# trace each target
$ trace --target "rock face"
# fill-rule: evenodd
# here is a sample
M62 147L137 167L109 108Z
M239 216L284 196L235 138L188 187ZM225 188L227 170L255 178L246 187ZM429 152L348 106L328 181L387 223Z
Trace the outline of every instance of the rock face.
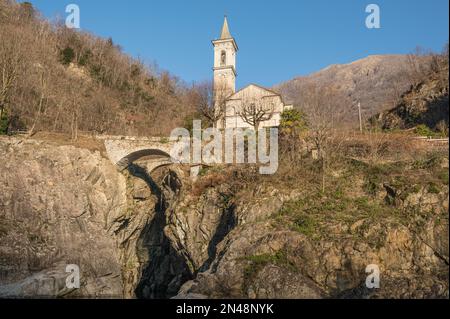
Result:
M229 183L208 187L200 194L193 194L190 181L181 167L162 168L149 174L145 162L137 162L124 172L120 172L100 154L69 146L56 146L36 141L13 138L0 138L0 148L3 158L0 167L0 297L32 297L147 298L368 298L386 297L405 298L425 298L448 297L448 187L440 190L423 187L413 190L388 182L378 185L375 197L392 205L392 215L354 214L340 218L345 212L323 213L323 218L311 227L307 219L297 218L295 228L286 222L286 205L304 199L305 193L297 189L284 190L261 185L252 190L237 191ZM366 267L371 264L379 265L381 275L381 288L373 291L366 288ZM80 265L81 289L66 289L67 264ZM406 217L395 214L400 208L409 213Z
M146 171L138 166L130 167L129 172L119 173L109 160L102 157L100 153L68 146L56 146L36 141L11 138L1 138L0 149L4 159L0 166L0 183L2 191L0 195L0 297L54 297L58 296L100 298L166 297L176 294L185 276L190 274L183 268L185 263L179 259L163 231L165 220L164 214L165 206L157 185L153 184ZM72 290L66 288L66 265L79 265L81 288Z
M398 104L392 109L381 113L371 118L370 121L384 129L409 129L421 124L433 129L437 129L442 130L444 126L448 128L449 110L449 95L448 60L445 65L437 71L429 74L421 81L415 85L402 96Z
M112 234L119 229L120 217L126 209L126 179L116 172L115 168L97 153L69 146L58 147L47 145L41 142L1 138L0 147L3 159L0 168L1 202L0 220L1 230L0 259L1 279L0 296L59 296L68 293L65 283L66 276L66 265L75 264L80 267L82 288L76 292L76 296L109 297L123 296L123 284L121 276L121 253Z
M396 224L392 218L372 223L363 219L348 226L340 224L333 225L334 236L319 239L292 231L281 229L262 215L258 220L258 213L265 214L268 212L255 207L268 207L251 201L242 206L236 207L234 214L236 219L252 210L252 221L240 221L236 226L217 247L218 254L207 271L199 274L194 281L187 282L180 290L180 295L186 297L203 295L207 297L218 298L230 297L235 298L321 298L325 297L344 298L425 298L448 297L448 219L441 221L431 219L418 228ZM365 287L366 267L371 264L379 265L382 276L382 288L372 292ZM444 193L433 205L442 209L437 215L444 214L448 203ZM380 242L375 242L372 236L379 236ZM266 202L272 202L271 197L267 197ZM421 201L428 197L424 196Z

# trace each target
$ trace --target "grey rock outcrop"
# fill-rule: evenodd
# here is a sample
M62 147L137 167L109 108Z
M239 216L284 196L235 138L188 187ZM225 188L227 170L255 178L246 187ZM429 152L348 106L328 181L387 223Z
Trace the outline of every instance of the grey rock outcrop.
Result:
M2 160L0 167L0 230L0 257L1 283L0 294L4 297L16 297L35 296L48 297L64 295L68 293L65 288L66 265L75 264L80 267L82 288L74 292L74 296L115 297L123 295L123 285L121 275L121 253L112 234L117 230L120 217L126 207L126 195L125 178L119 174L111 164L99 154L69 146L61 146L57 147L36 141L28 141L12 138L1 138L0 145Z

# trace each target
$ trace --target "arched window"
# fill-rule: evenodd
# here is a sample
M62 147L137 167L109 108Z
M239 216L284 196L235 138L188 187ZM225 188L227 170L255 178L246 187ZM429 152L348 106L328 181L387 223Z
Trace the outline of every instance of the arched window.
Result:
M227 52L223 51L221 53L221 66L225 66L226 64L226 53Z

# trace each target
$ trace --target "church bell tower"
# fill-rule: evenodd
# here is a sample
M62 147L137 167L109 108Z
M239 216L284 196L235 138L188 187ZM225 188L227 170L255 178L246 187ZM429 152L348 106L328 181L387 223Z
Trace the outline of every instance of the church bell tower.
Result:
M214 89L217 94L228 96L236 92L235 82L237 74L236 71L236 54L238 50L238 47L234 39L230 34L227 17L225 16L220 38L212 42L214 49ZM217 93L220 89L221 93Z

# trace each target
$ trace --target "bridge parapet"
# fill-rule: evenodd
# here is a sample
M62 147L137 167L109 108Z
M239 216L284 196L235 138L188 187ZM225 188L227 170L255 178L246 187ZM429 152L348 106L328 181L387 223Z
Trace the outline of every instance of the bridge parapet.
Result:
M169 139L165 137L149 137L129 136L124 136L104 135L97 135L95 138L99 140L117 140L136 141L140 141L145 142L143 141L151 142L162 143L166 143L170 140Z

